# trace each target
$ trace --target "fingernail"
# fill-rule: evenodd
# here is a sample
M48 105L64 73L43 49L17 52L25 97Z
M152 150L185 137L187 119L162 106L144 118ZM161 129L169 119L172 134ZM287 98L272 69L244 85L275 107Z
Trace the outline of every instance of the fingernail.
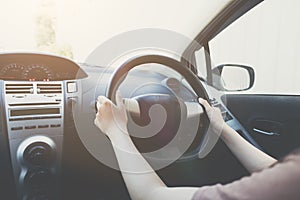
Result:
M203 98L199 97L198 100L198 102L202 104L204 100Z

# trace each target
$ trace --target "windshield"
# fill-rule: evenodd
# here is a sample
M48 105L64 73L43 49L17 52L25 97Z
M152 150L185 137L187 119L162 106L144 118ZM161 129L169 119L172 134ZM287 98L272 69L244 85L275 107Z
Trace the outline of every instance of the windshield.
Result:
M73 59L78 62L83 62L94 49L105 41L118 34L129 31L144 28L156 28L174 31L187 37L193 39L198 32L213 18L215 14L227 4L229 0L209 1L201 0L181 1L167 0L161 1L157 0L149 1L134 0L130 1L118 0L106 1L100 0L28 0L24 1L16 0L1 0L0 15L1 32L0 43L0 52L13 51L40 51L64 56ZM179 48L183 50L189 44L180 44Z

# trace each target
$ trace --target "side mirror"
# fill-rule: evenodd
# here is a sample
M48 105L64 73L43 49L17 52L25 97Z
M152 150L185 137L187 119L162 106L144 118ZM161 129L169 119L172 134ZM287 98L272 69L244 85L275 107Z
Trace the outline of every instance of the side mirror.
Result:
M244 91L249 89L253 86L255 77L255 75L254 71L252 67L243 65L235 64L223 64L218 66L212 70L213 76L213 85L218 89L224 90L227 91Z

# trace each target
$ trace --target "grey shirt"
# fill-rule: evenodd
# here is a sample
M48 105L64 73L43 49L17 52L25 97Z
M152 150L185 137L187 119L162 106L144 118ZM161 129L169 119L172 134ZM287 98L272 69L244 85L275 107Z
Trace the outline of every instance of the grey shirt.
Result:
M300 151L298 150L285 157L282 161L277 163L269 168L266 169L259 172L256 172L247 177L241 179L226 185L217 184L217 185L201 187L194 195L193 200L300 200Z

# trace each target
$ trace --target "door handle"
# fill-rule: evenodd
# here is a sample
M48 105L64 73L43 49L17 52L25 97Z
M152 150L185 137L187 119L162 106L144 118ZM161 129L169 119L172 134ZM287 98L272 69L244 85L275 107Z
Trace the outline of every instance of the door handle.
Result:
M263 135L272 136L279 136L283 129L283 125L282 123L270 120L258 119L260 120L254 120L251 127L252 127L253 132L256 133Z
M271 136L279 136L280 134L275 132L271 132L265 131L255 128L253 128L253 132L254 131L261 134Z

